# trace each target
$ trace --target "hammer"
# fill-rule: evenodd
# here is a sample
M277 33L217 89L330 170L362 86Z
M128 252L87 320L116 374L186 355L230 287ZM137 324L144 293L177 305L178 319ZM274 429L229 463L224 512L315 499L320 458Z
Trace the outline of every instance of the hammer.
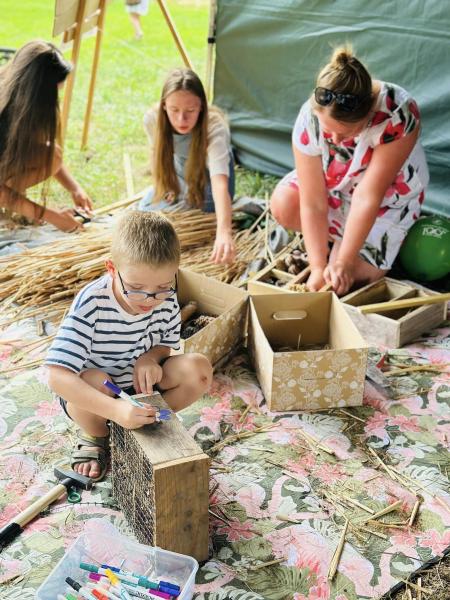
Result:
M34 502L27 508L10 521L7 525L0 529L0 550L5 547L23 531L25 525L28 523L51 504L58 499L72 487L88 490L92 488L93 483L92 479L82 475L72 470L66 470L59 468L54 468L54 476L61 482L51 489L43 496Z

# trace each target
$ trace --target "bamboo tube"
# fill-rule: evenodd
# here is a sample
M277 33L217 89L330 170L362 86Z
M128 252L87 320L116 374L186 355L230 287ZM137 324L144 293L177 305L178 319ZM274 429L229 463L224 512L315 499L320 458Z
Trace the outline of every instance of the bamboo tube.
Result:
M357 307L361 313L366 314L382 311L382 312L391 311L403 308L409 308L432 304L441 303L450 300L450 293L445 293L443 294L439 294L422 297L417 297L400 300L396 300L359 306Z
M399 500L377 512L363 522L366 523L372 521L391 512L392 512L397 509L402 505L402 502L403 501Z
M294 524L301 524L302 521L297 520L293 519L286 515L282 514L277 514L276 517L278 520L291 523Z
M412 526L418 513L420 506L420 505L423 501L423 497L419 495L418 495L415 503L412 510L410 517L408 521L408 527Z
M286 561L287 560L284 556L283 558L273 560L265 562L255 565L250 565L248 568L253 571L279 564Z
M424 588L415 584L410 581L409 581L402 579L398 579L403 583L404 583L419 592L419 588L421 593L429 594L433 593L433 590L429 588Z
M345 543L345 539L348 527L349 521L348 519L345 519L345 524L341 534L340 539L337 546L331 561L329 568L327 577L329 581L332 581L336 573L337 569L340 559Z
M386 376L402 375L411 372L429 371L432 372L440 372L444 369L450 365L447 361L446 363L435 364L419 365L413 365L408 367L404 367L392 369L388 371L384 371L383 374Z

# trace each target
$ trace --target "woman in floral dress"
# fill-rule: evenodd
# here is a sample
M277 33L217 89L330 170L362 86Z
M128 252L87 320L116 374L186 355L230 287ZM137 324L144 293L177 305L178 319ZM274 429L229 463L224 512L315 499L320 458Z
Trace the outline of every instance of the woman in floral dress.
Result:
M334 51L331 61L320 72L314 94L302 107L296 121L292 137L296 168L279 182L272 196L271 209L277 221L287 228L302 231L312 271L307 283L309 289L314 292L328 282L339 295L345 294L353 284L359 285L382 278L389 270L409 229L419 215L429 177L424 151L419 141L420 115L416 102L405 90L394 84L373 80L363 64L345 47ZM334 243L329 253L329 240Z

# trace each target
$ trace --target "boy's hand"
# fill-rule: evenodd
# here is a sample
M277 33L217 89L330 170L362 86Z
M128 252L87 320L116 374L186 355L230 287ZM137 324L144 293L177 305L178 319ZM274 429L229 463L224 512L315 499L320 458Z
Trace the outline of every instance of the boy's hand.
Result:
M161 366L152 358L148 354L144 354L138 358L135 364L133 376L133 385L137 393L142 393L151 394L153 391L153 385L160 382L163 376L163 371Z
M137 429L145 425L154 423L156 420L156 411L154 407L137 407L124 400L118 400L116 409L117 411L113 420L118 424L127 429Z

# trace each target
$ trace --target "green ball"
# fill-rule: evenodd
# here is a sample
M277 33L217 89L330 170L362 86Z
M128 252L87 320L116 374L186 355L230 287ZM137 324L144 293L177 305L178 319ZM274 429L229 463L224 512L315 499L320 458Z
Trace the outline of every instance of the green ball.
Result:
M403 243L399 254L401 263L408 275L415 279L425 281L432 281L446 276L450 271L450 220L440 216L432 216L419 219L409 231Z

